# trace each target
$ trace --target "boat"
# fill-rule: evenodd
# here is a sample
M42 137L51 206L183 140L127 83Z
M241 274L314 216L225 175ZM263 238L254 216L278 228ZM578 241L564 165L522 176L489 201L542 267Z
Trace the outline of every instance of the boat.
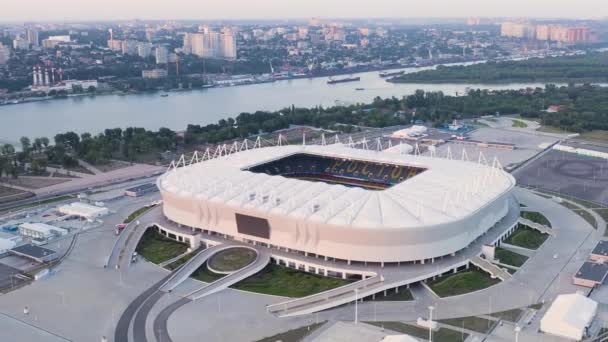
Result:
M365 88L355 88L356 91L361 91L365 90Z
M404 71L397 71L393 72L386 71L384 72L379 73L379 74L380 77L385 78L395 76L399 76L404 74Z
M327 82L327 84L335 84L339 83L354 82L359 81L362 79L359 77L345 77L347 78L342 78L338 79L330 78L329 79Z
M170 95L166 94L162 94L159 96L163 97L167 97Z

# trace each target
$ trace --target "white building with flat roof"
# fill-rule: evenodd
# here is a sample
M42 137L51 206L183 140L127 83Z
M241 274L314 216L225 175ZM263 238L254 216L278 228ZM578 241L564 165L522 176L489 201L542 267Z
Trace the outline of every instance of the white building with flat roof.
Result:
M0 232L0 254L4 254L5 253L9 250L15 247L21 240L21 236L2 232Z
M60 213L67 215L71 215L81 217L90 220L109 214L108 208L95 206L80 202L75 202L70 204L64 205L58 208Z
M540 328L543 332L565 338L578 341L583 339L587 334L587 329L591 324L597 312L598 303L579 293L559 295L554 301L541 320Z
M65 235L69 232L65 229L43 223L24 223L19 226L19 232L21 236L35 238L43 239L47 239L56 236L60 236Z

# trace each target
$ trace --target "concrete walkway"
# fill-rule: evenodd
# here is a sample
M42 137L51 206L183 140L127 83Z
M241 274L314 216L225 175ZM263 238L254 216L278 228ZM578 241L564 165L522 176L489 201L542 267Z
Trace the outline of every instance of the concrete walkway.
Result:
M258 251L258 254L254 262L237 271L225 276L220 279L208 284L205 286L187 295L191 300L197 300L203 297L213 294L229 287L263 270L267 266L270 261L270 257L269 253L262 251Z
M218 245L206 249L200 252L192 258L186 263L176 272L160 287L160 290L164 292L170 292L178 286L184 281L198 269L210 258L218 252L235 247L230 245Z
M83 160L79 159L78 160L78 164L83 167L94 173L95 175L102 174L103 172L91 164Z
M471 262L480 268L484 270L494 277L496 277L504 281L511 278L510 273L506 272L501 268L478 256L476 256L471 258Z

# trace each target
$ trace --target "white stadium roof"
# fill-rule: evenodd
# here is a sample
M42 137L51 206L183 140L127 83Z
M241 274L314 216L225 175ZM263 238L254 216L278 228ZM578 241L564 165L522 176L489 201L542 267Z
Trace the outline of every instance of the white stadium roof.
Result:
M482 163L420 156L395 154L350 148L338 144L322 146L318 145L299 146L295 145L257 148L205 161L169 171L159 179L158 184L165 191L188 197L244 208L248 208L326 223L366 227L389 227L420 226L445 223L470 215L510 190L515 184L513 177L500 169ZM425 168L426 171L384 190L379 191L320 182L315 182L251 172L244 169L297 153L308 153L327 157L406 165Z

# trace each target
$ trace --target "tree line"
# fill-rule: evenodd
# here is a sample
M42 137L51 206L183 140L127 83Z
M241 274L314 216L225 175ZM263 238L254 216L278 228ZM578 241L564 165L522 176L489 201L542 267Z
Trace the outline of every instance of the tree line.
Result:
M464 66L439 66L433 70L427 70L406 74L390 80L391 82L402 83L422 82L431 83L493 83L528 82L608 82L608 53L589 53L584 55L537 58L515 61L490 62Z
M455 119L473 118L490 114L517 114L538 120L544 125L576 132L595 130L608 130L608 88L589 85L576 86L572 85L558 87L550 84L542 88L492 91L488 90L472 90L461 96L452 96L439 92L426 92L418 89L414 94L400 98L375 98L372 103L343 106L300 108L293 106L274 112L260 111L253 113L242 113L234 118L222 119L215 123L206 125L190 124L185 131L179 133L167 128L161 128L155 131L135 127L107 129L97 134L68 132L55 135L53 144L46 138L37 138L32 141L25 137L21 139L21 151L16 152L14 146L8 144L0 147L0 171L6 175L18 175L28 166L30 171L41 173L47 165L60 165L67 168L77 167L79 158L96 165L107 163L114 159L135 162L158 162L162 152L196 149L206 144L213 144L235 139L242 139L287 128L291 125L306 125L344 132L349 132L362 127L383 127L416 123L438 126L443 126ZM551 105L559 105L560 111L552 113L545 111Z

